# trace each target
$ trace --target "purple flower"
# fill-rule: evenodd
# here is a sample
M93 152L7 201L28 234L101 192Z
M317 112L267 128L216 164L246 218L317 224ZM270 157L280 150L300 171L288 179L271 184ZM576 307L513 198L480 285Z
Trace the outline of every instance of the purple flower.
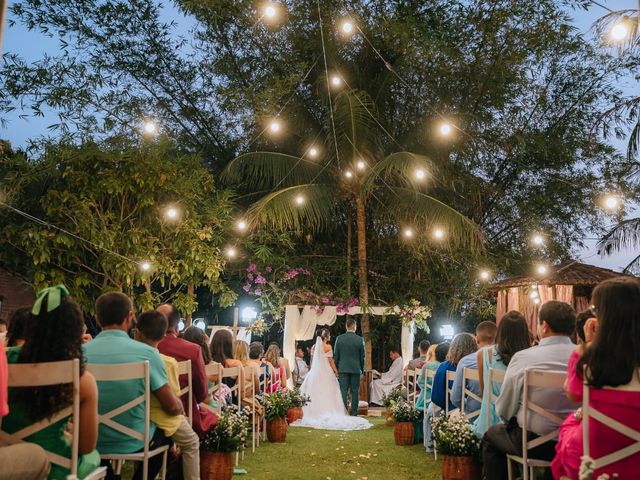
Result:
M321 299L322 303L325 304L329 304L330 302L330 300L328 296L323 296Z
M267 266L265 270L266 270L267 273L272 273L273 270L271 266Z
M313 296L313 293L310 291L305 291L304 293L305 297L309 298Z
M244 287L243 285L243 289L247 294L250 291L251 287L251 285L245 285Z
M253 264L249 264L249 266L247 268L247 272L253 272L255 271L257 267L256 264L252 263Z
M266 280L262 275L258 274L255 278L255 283L258 285L262 285L266 284Z
M262 294L262 290L260 288L256 288L255 293L256 296L260 296Z
M251 273L250 272L247 276L247 278L249 281L253 281L254 279L254 275Z

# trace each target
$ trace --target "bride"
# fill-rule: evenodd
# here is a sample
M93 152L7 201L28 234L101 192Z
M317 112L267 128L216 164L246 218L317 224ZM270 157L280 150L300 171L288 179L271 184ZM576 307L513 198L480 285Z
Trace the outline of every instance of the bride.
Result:
M303 409L304 417L290 426L297 426L331 430L361 430L370 428L372 424L364 418L354 417L348 415L342 399L337 378L337 369L333 360L333 349L329 343L330 335L328 329L323 329L316 341L312 355L311 369L306 376L300 389L301 393L310 397L310 401Z

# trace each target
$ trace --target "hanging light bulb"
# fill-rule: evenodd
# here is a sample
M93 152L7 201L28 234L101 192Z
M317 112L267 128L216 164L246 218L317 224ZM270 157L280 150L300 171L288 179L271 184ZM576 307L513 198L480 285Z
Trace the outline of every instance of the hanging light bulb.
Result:
M264 11L264 15L268 18L271 19L275 18L277 14L277 10L274 4L269 4L265 7Z
M154 120L148 120L144 122L143 126L143 130L145 134L150 135L157 133L158 127Z
M295 203L300 206L304 204L305 203L305 199L304 196L300 195L297 195L295 199Z
M230 259L234 259L237 255L237 250L233 247L228 247L225 252L226 256Z
M403 232L404 236L407 238L413 238L414 234L414 233L413 229L409 228L405 228Z
M480 278L485 281L489 280L491 275L489 271L485 270L484 270L480 272Z
M346 170L344 174L347 179L352 179L353 177L353 172L349 170Z
M532 243L537 246L541 246L544 245L544 238L542 235L538 234L534 234L532 238Z
M274 120L272 120L269 125L269 130L272 132L270 133L276 134L280 132L282 128L281 123L276 119Z
M333 87L337 87L341 86L342 82L342 79L337 75L333 75L330 80Z
M354 27L353 23L349 20L347 19L342 22L342 24L341 28L344 34L351 34L353 31Z
M318 149L315 147L311 147L308 151L308 153L309 157L314 158L316 158L318 155Z
M610 32L611 39L617 42L621 42L625 40L629 35L630 31L629 32L628 22L624 19L615 25L614 25Z
M440 240L444 238L445 234L444 230L443 230L440 228L436 228L433 233L434 238L438 240Z
M169 207L166 211L165 214L168 219L173 220L177 218L178 217L178 213L177 209L173 207Z
M140 269L143 271L147 272L151 270L151 263L147 261L145 261L140 264Z
M442 123L439 129L441 131L440 132L443 136L447 136L451 134L452 130L452 126L448 123Z
M240 231L245 231L247 228L247 224L245 220L239 220L236 224L237 229Z
M426 175L426 173L422 168L421 170L420 168L415 171L415 175L416 179L421 180L425 179Z
M359 160L356 164L357 169L362 171L363 170L366 168L367 164L363 160Z
M604 204L605 208L612 211L618 209L621 205L621 203L620 198L614 195L608 195L604 200Z
M537 268L537 273L541 275L543 275L547 273L547 267L544 265L539 265Z

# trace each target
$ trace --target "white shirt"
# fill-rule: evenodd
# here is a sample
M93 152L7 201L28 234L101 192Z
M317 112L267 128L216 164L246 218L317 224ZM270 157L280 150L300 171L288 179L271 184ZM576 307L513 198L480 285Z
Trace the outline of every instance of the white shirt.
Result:
M296 384L301 384L304 379L309 372L309 368L303 358L296 357L296 361L293 374L293 377Z
M403 362L402 357L398 357L392 364L388 372L381 373L381 377L382 383L387 385L398 384L402 383L403 371Z
M506 371L504 380L500 394L496 401L496 412L506 422L516 415L519 426L524 429L523 420L523 390L525 369L529 368L541 370L566 372L569 357L576 347L567 336L553 336L541 339L539 345L516 353L512 358ZM563 418L576 409L576 405L567 398L563 389L553 389L531 388L528 395L531 401L544 408L550 413ZM548 434L559 427L544 417L530 410L528 414L528 430L540 435Z

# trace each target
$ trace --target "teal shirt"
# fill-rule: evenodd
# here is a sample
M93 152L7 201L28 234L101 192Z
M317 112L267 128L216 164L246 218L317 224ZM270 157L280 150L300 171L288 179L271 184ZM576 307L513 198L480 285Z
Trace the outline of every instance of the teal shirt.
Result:
M424 364L422 368L417 382L420 388L420 390L416 403L416 408L420 411L425 411L431 402L431 394L433 377L426 377L426 371L429 370L435 372L438 368L441 362L431 361Z
M150 391L154 392L168 383L167 377L163 362L157 350L143 343L132 340L125 331L117 330L103 331L92 341L84 345L84 350L87 363L102 364L112 364L133 363L149 361L150 371ZM144 394L144 380L136 380L97 382L98 388L98 408L99 414L104 414ZM103 454L116 453L131 453L141 450L144 446L142 442L100 423L97 449ZM143 434L145 426L145 407L143 403L116 416L113 420ZM149 434L151 438L155 432L155 425L151 422Z

